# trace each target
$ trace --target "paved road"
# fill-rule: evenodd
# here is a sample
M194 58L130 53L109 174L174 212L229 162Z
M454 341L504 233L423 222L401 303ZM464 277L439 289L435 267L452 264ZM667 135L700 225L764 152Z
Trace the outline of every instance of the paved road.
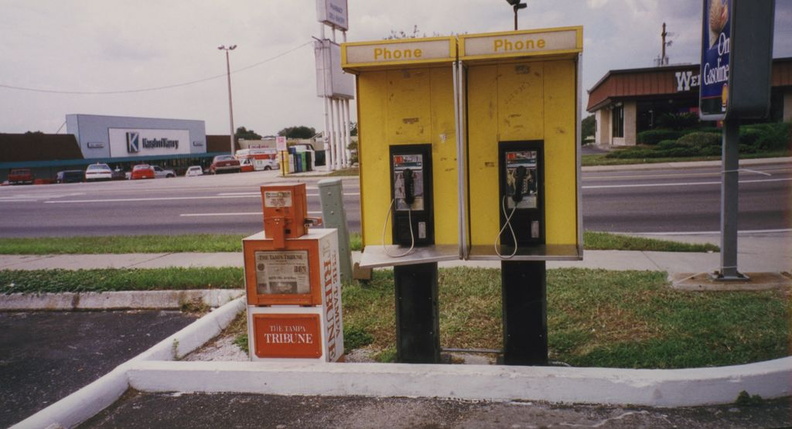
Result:
M720 166L711 166L692 169L661 168L657 169L608 171L589 171L584 174L583 189L584 225L587 230L642 233L647 232L696 232L720 230ZM790 213L792 189L792 164L767 164L748 167L740 173L740 207L739 230L746 231L784 229L790 228Z
M0 221L0 237L54 236L213 233L251 234L262 230L260 185L281 181L277 172L256 172L250 173L203 177L38 186L0 187L0 205L3 215ZM583 177L583 208L584 228L589 230L620 232L686 232L719 231L720 193L720 167L675 168L656 166L649 169L625 169L602 171L585 171ZM790 228L790 196L792 192L792 163L754 165L740 174L740 230L769 230ZM359 184L356 178L344 179L344 202L351 231L360 231ZM309 213L319 216L321 211L315 183L323 178L302 177L289 179L308 183Z

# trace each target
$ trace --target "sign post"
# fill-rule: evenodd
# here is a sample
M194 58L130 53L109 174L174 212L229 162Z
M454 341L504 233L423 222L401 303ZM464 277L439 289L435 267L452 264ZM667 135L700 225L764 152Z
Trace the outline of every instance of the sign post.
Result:
M741 119L755 119L767 116L770 103L770 89L774 12L774 0L761 1L741 0L703 0L701 67L700 116L702 120L723 121L721 208L721 269L713 278L717 280L747 280L746 276L737 271L737 243L739 200L738 180L739 176L739 123Z

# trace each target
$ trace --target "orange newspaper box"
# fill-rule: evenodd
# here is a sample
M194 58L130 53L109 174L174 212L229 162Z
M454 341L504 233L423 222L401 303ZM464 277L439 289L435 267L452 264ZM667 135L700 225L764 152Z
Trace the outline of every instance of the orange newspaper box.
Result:
M283 248L285 239L301 237L307 233L307 210L306 187L304 183L267 185L261 186L263 210L264 230L267 237L274 240L275 248Z
M323 289L329 276L338 275L338 239L337 230L316 228L301 237L284 240L284 248L277 247L274 240L261 232L243 239L244 270L248 305L262 306L287 305L317 306L323 304ZM328 273L328 269L335 270Z

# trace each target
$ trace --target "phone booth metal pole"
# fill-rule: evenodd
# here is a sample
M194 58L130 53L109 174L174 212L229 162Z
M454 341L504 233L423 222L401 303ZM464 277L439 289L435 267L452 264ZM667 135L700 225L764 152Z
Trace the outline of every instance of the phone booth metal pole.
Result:
M394 273L396 308L397 361L403 363L440 363L439 315L438 300L438 264L435 262L418 264L394 266Z
M546 280L546 261L501 261L502 292L503 338L503 363L507 365L547 365L548 361Z

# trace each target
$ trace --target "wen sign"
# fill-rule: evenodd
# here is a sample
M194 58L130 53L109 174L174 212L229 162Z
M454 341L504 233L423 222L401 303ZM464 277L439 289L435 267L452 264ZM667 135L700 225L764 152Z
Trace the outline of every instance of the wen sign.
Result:
M700 93L700 114L702 120L722 120L728 118L760 118L766 116L769 108L774 14L774 0L703 0L703 6Z

